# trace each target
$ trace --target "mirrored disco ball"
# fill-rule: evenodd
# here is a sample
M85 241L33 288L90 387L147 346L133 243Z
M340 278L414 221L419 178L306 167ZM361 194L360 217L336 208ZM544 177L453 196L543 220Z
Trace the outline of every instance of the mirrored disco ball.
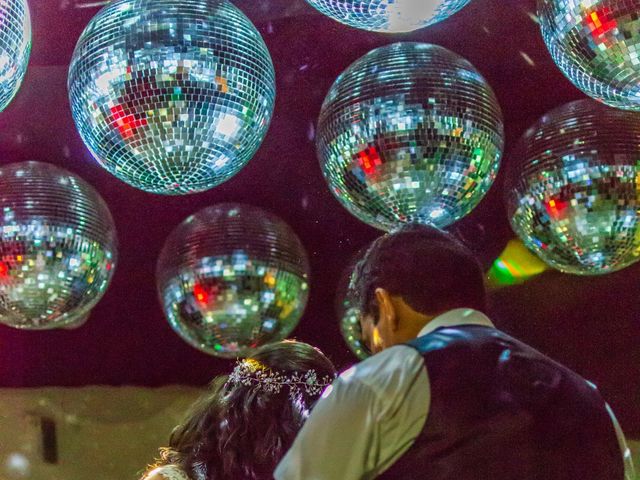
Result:
M340 320L340 327L341 333L345 341L349 348L359 360L364 360L370 356L362 340L362 332L360 324L360 318L358 309L352 306L348 300L345 300L341 311Z
M157 272L158 290L165 314L174 330L191 345L209 354L224 357L245 356L256 347L285 338L295 328L307 303L309 266L306 253L297 236L281 219L259 208L240 204L220 204L202 210L188 218L170 234L159 258Z
M27 69L31 45L31 26L29 9L26 0L0 0L0 112L6 108L17 92L22 82Z
M61 327L66 330L74 330L78 329L82 327L87 323L90 318L90 316L91 312L86 313L86 314L76 318L75 321L71 322L72 323L67 324L66 323L64 327Z
M554 60L565 75L579 88L588 95L614 107L625 109L640 110L640 0L538 0L538 10L543 37Z
M387 231L401 222L422 222L444 227L467 215L482 199L492 184L498 171L504 140L502 117L495 95L484 79L468 61L439 46L419 43L398 43L373 50L358 60L340 75L330 90L323 104L318 125L317 148L322 170L332 192L349 211L364 222Z
M13 327L28 329L43 329L63 327L78 323L103 296L113 275L117 254L117 241L114 223L106 204L93 187L77 176L50 164L35 162L10 164L0 167L0 207L1 211L0 250L0 322Z
M360 322L360 313L359 309L355 307L352 297L351 285L353 281L353 274L356 266L366 253L370 245L365 246L367 247L361 249L350 259L339 280L336 291L335 304L341 334L346 344L354 355L360 360L364 360L370 356L367 348L363 341L363 334Z
M458 11L468 4L470 0L306 0L313 6L322 13L342 23L353 27L371 31L384 32L408 32L428 26L445 19Z
M99 163L118 178L145 191L163 194L184 194L207 190L231 178L251 159L265 136L273 111L275 96L275 77L270 55L259 33L246 16L226 0L113 0L103 8L89 24L78 41L71 63L68 82L71 106L76 125L85 143Z
M513 228L527 246L549 265L565 272L586 275L601 274L619 270L638 260L640 245L640 227L638 210L640 203L640 116L636 113L614 109L589 99L568 103L550 112L527 131L509 156L506 186L508 214Z

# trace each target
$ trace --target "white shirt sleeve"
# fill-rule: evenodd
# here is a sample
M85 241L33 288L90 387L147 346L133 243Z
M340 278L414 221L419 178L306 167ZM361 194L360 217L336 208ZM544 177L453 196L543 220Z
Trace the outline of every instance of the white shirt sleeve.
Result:
M395 462L411 445L426 423L430 401L430 386L423 359L412 347L396 346L374 356L344 372L327 390L316 406L291 448L279 465L274 474L275 480L361 480L374 478Z
M607 402L606 407L607 411L612 420L622 455L625 469L625 480L634 480L636 479L631 450L628 448L624 434L614 413Z

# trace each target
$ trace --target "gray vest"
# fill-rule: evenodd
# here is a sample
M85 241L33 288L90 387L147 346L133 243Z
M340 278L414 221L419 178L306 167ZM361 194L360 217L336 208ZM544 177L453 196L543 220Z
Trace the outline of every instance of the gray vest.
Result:
M495 329L482 326L462 326L454 328L441 328L410 343L425 359L431 385L431 405L425 426L409 450L378 479L397 480L624 480L624 464L613 424L600 393L580 376L528 346Z

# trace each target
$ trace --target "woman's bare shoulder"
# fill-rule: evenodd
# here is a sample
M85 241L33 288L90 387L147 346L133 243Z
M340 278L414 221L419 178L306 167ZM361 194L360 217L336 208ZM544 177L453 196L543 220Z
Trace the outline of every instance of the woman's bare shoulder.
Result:
M155 469L150 472L141 480L190 480L187 474L178 467L173 465L166 465Z
M157 473L152 472L150 473L141 480L166 480L166 476L165 478L161 473L155 472Z

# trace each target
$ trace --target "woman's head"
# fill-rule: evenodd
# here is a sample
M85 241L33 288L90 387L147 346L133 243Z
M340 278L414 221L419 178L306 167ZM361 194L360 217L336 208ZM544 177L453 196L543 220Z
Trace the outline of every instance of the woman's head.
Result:
M198 402L182 424L177 427L172 434L169 447L163 451L161 464L171 463L177 464L196 479L271 479L275 466L288 449L307 416L312 404L319 398L322 388L318 388L334 378L335 370L331 362L317 349L308 344L294 341L284 341L262 347L247 359L239 362L230 377L219 377L212 383L209 393Z
M308 344L295 341L284 341L263 347L253 355L244 360L239 361L227 381L227 385L231 386L235 391L231 395L241 396L245 394L245 386L250 390L269 393L272 399L282 400L282 393L287 394L292 401L300 408L302 413L306 414L322 392L324 388L332 382L335 376L335 370L333 364L317 349Z

